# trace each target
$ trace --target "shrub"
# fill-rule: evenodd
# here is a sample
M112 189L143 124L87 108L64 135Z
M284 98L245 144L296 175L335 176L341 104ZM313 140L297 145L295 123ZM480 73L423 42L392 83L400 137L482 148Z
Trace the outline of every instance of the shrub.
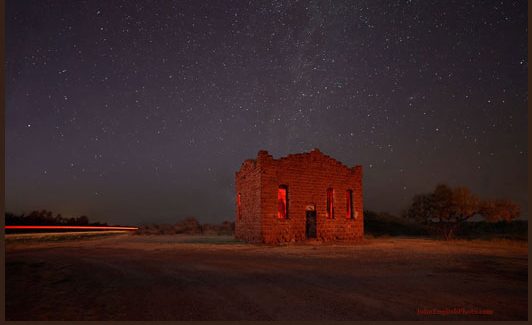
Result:
M176 223L175 225L161 224L149 224L141 225L135 234L140 235L171 235L176 234L199 235L201 234L206 235L234 235L234 222L226 221L220 224L200 224L196 218L190 217Z

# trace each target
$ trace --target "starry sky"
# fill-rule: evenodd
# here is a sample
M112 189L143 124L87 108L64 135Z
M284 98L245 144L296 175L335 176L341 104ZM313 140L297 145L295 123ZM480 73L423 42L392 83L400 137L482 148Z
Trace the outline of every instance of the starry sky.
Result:
M363 164L364 208L399 214L416 194L431 191L437 183L468 186L481 197L507 197L519 203L524 217L528 217L527 124L527 1L354 1L90 1L6 0L5 198L7 211L18 213L44 208L68 216L87 215L90 220L133 225L145 223L172 223L184 217L194 216L204 223L234 219L234 174L245 159L254 158L260 149L268 150L275 158L316 148L348 165Z

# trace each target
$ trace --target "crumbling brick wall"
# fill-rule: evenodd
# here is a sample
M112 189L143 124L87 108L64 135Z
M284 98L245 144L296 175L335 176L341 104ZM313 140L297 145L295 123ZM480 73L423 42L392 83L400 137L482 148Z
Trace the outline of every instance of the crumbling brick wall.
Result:
M261 193L260 184L260 171L255 160L246 160L242 165L241 169L235 174L236 184L236 203L235 238L249 242L262 242L262 235L260 215L260 197ZM240 205L237 201L240 200Z
M255 222L240 220L236 220L237 237L248 241L270 243L279 243L306 240L306 211L308 207L314 207L316 212L317 239L324 241L337 240L361 240L363 236L362 167L358 166L350 168L315 149L309 153L297 154L290 155L279 159L275 159L265 151L260 151L256 160L249 160L244 163L236 178L237 188L237 193L241 192L244 200L243 191L251 191L253 195L253 205L248 204L245 209L243 200L241 210L249 209L246 213ZM280 185L288 186L288 219L279 219L277 215L277 193ZM327 188L334 188L334 218L328 218L326 206L327 198ZM352 190L354 219L347 218L346 212L347 208L346 190ZM243 175L253 175L252 178ZM258 189L260 194L254 192Z

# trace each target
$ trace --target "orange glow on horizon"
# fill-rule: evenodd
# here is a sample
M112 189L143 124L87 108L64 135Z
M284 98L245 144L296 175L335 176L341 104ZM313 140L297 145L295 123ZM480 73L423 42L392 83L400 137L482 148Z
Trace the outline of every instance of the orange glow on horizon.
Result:
M137 227L132 227L110 226L39 226L14 225L10 226L5 226L5 229L36 229L34 230L41 229L75 229L96 230L136 230L139 228Z

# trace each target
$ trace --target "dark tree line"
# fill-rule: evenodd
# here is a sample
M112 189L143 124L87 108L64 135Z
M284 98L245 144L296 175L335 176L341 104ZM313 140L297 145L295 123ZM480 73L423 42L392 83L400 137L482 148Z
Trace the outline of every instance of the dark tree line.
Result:
M5 214L5 225L35 225L39 226L46 225L54 226L58 225L73 226L107 226L107 223L94 222L90 222L87 216L84 216L65 218L60 214L53 215L52 211L43 210L38 211L33 211L25 216L25 214L17 215L7 212Z

